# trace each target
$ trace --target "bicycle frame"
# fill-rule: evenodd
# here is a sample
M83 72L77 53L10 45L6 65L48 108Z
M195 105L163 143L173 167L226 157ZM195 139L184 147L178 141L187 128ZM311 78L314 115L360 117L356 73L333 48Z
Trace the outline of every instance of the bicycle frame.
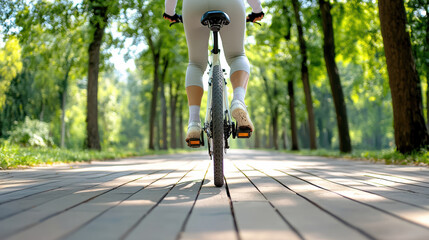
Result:
M210 125L212 120L211 118L212 100L212 92L213 74L213 70L216 65L223 71L225 70L221 68L220 57L220 51L218 48L218 32L213 32L213 36L214 46L211 52L209 66L210 66L209 73L207 102L207 106L205 119L204 124L204 130L207 134L209 145L209 154L212 158L212 149L210 149L210 146L213 146L211 129ZM224 82L223 93L223 111L224 115L225 123L228 127L231 126L232 122L231 111L230 113L228 94L228 89L227 82L223 76L221 80L225 81ZM227 141L230 135L229 133L223 137L225 137L225 153L227 148L229 148Z

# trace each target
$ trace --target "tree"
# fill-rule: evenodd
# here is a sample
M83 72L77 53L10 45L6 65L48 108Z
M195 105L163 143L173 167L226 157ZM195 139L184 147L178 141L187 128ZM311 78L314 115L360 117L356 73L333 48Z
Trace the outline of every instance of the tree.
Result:
M87 125L86 127L87 131L86 147L89 149L101 150L98 123L98 81L100 58L100 51L105 29L108 23L109 13L109 6L112 1L93 0L89 0L88 5L88 9L91 14L89 22L90 23L92 40L89 46L88 51L89 58L88 65L87 101L87 117L86 121Z
M411 46L412 44L414 59L415 57L416 68L420 78L426 78L426 84L429 84L429 19L429 5L427 0L408 0L407 5L408 25L410 26L411 34ZM429 88L426 88L426 123L429 129Z
M324 54L325 62L330 82L331 90L334 102L336 112L339 137L339 143L340 151L346 153L352 150L348 124L347 113L341 82L337 66L335 60L335 48L333 26L332 21L332 17L330 12L331 8L329 1L319 0L320 9L324 35Z
M406 17L404 3L402 0L395 1L379 0L379 13L388 71L390 88L391 89L394 120L394 129L396 146L398 151L402 153L408 153L419 150L423 147L427 147L429 143L429 137L423 116L422 97L420 83L411 49L410 37L406 30Z
M2 110L5 99L6 93L9 88L12 79L16 77L18 73L22 70L23 65L21 61L21 47L18 40L14 36L5 43L4 49L0 49L0 110Z
M170 53L177 43L184 41L184 37L183 30L180 26L169 28L169 24L161 17L164 10L164 2L160 1L133 0L130 4L137 12L130 16L126 16L128 21L133 23L127 23L124 31L129 37L133 37L135 44L143 40L149 48L142 52L140 58L145 58L145 63L148 64L144 66L146 73L149 68L153 77L151 94L151 98L149 120L149 149L155 149L155 130L159 89L162 85L161 81L170 67L174 63L168 64ZM166 111L167 109L163 103L162 109ZM159 136L167 136L166 131Z
M290 122L292 143L291 150L299 150L298 140L297 135L297 125L296 121L295 104L294 82L293 79L289 79L288 82L288 86L289 106Z
M307 50L306 43L304 37L303 28L301 19L300 14L300 6L298 0L292 0L292 2L298 34L301 58L301 78L303 83L305 96L308 119L310 138L310 149L317 149L316 136L315 120L314 116L313 103L310 84L309 77L307 62ZM290 88L293 89L293 86Z

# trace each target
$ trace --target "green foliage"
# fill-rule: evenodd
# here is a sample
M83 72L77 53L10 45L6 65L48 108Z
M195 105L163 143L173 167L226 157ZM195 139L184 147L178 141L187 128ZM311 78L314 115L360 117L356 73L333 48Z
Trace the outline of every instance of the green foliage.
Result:
M54 145L49 130L49 124L38 120L32 120L28 117L26 117L24 122L18 123L17 122L15 126L12 131L9 132L9 141L14 144L18 144L22 146L41 147L51 147Z
M12 79L16 77L18 73L22 70L21 53L21 47L17 39L12 36L5 44L4 48L0 50L0 111L2 110L5 99L5 94L9 88Z
M293 151L285 151L285 152L308 156L318 156L329 157L342 158L352 160L363 160L372 162L388 164L405 165L414 165L429 166L429 152L423 149L419 152L414 152L410 154L405 155L400 153L393 149L386 149L384 150L371 151L363 150L358 150L348 154L344 154L337 151L327 150L317 150L313 151L309 150Z
M176 127L183 133L187 126L179 126L179 115L183 116L185 125L187 117L186 97L184 82L187 63L187 48L183 26L179 24L172 27L161 17L164 10L164 1L126 0L39 0L33 1L12 0L0 2L0 29L2 40L0 44L0 137L6 138L16 122L25 123L25 118L40 119L49 124L50 137L59 145L61 137L61 110L65 109L66 148L81 149L85 138L86 100L86 84L88 49L93 29L90 25L105 24L106 32L102 46L99 85L99 122L103 148L118 147L133 149L143 149L147 147L151 96L154 74L154 57L158 52L161 66L168 63L164 81L167 108L170 112L170 100L177 97L176 110L182 105L182 112L176 112ZM392 108L376 1L333 1L332 6L337 62L341 78L349 116L351 138L355 149L381 149L394 147ZM246 101L256 128L254 137L247 141L232 141L232 147L272 147L273 138L272 117L277 114L279 127L278 136L285 131L290 136L287 88L287 81L294 80L300 147L308 147L307 118L303 88L300 78L300 59L298 37L291 2L284 0L262 1L266 15L261 27L247 23L246 53L252 66ZM338 148L336 117L323 57L323 42L318 1L301 1L301 17L307 47L308 63L319 147L334 150ZM427 13L427 4L420 0L406 0L410 32L418 70L422 80L427 76ZM115 73L112 59L112 50L120 50L126 53L127 60L133 60L137 66L124 76ZM158 103L155 129L160 142L161 108ZM107 8L107 21L94 15L103 8ZM160 67L158 75L162 76L164 68ZM60 99L66 95L65 107ZM175 12L181 12L180 3ZM423 82L423 89L427 89L427 83ZM201 108L205 109L206 97Z
M44 148L22 147L12 144L7 141L0 139L0 169L9 169L45 165L49 165L65 163L85 162L89 162L93 160L102 160L115 159L134 156L140 156L152 154L164 154L186 152L183 150L155 151L129 151L122 149L109 148L106 150L101 151L79 150L70 150L55 148Z

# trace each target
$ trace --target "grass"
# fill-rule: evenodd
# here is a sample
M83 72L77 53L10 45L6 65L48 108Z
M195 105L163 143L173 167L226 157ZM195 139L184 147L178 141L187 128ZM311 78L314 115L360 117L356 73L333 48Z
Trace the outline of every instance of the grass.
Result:
M89 162L93 160L102 160L115 159L127 157L155 154L162 154L182 152L186 150L145 151L130 151L114 149L102 150L103 151L80 150L74 150L55 148L41 148L21 147L17 145L12 145L6 142L0 143L0 169L9 169L45 165L50 165L62 163L81 162Z
M330 150L311 150L289 151L285 152L292 153L302 155L319 156L341 158L359 160L365 160L373 162L388 164L407 165L420 165L429 166L429 151L425 150L407 155L402 154L398 152L393 149L379 150L378 151L356 150L351 153L341 153L337 150L338 151Z
M190 151L186 149L155 151L131 151L114 149L110 149L101 151L79 150L72 150L56 148L35 148L21 147L17 145L12 145L5 141L0 141L0 169L9 169L45 165L51 165L60 163L83 162L89 162L93 160L102 160L115 159L127 157L148 155L153 154L164 154ZM322 150L316 150L284 151L284 152L302 155L319 156L363 160L387 164L414 165L418 165L429 166L429 151L425 150L408 155L401 154L393 150L370 151L360 150L356 150L351 153L343 154L336 150Z

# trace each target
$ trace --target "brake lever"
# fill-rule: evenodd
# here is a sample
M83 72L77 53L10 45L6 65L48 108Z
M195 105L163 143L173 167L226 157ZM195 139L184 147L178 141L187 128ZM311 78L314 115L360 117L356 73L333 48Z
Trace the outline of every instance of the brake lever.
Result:
M175 24L180 23L182 22L179 21L175 21L177 22L173 22L169 24L170 27Z
M246 22L248 22L259 25L260 26L262 25L258 22L254 22L249 19L247 19Z

